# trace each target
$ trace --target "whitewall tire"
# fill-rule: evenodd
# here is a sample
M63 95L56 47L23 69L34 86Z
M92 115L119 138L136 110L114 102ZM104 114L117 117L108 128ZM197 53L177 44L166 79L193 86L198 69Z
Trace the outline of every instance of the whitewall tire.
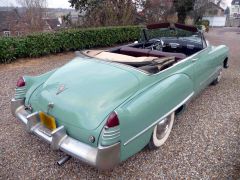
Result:
M168 138L172 129L175 117L175 112L174 112L167 117L159 122L154 128L153 133L151 139L149 143L149 147L150 149L154 149L158 148L164 144Z

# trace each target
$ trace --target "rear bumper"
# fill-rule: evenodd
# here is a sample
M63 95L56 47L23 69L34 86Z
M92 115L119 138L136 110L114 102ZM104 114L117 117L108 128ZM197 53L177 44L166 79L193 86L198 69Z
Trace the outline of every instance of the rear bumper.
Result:
M79 141L68 136L64 127L64 126L59 127L53 131L50 132L49 130L42 126L39 120L39 116L38 112L32 113L31 114L26 111L26 107L24 105L24 99L11 99L11 108L12 114L24 123L27 127L27 131L34 134L49 143L54 150L60 150L71 156L72 156L88 164L96 167L100 169L107 169L111 168L116 165L120 162L120 142L117 143L110 146L99 146L96 148L88 145Z

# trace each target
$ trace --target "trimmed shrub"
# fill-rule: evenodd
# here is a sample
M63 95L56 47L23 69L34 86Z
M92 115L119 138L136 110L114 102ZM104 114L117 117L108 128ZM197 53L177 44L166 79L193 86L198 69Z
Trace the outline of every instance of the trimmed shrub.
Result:
M0 63L10 62L18 58L31 57L37 57L55 53L71 51L86 49L91 48L112 46L118 44L138 40L140 34L141 28L140 26L126 26L122 27L105 27L97 28L75 29L61 31L53 33L42 33L34 34L23 37L4 37L0 38Z

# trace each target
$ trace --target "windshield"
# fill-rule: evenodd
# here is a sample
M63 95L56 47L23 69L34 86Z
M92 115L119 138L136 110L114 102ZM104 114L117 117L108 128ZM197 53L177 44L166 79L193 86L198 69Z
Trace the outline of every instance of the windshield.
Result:
M193 32L180 29L161 28L156 28L158 29L143 29L141 33L141 37L140 42L148 42L149 40L156 39L160 39L164 37L165 38L172 38L172 37L181 39L182 40L192 41L197 43L201 43L202 39L201 38L201 34L198 32Z

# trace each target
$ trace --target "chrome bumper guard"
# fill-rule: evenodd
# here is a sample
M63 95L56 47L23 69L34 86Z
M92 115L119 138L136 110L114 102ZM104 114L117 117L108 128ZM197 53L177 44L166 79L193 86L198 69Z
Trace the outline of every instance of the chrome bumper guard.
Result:
M56 150L60 150L71 156L72 156L88 164L96 167L100 169L107 169L112 168L120 162L120 142L117 143L110 146L99 146L96 148L88 145L79 141L68 136L64 127L65 126L61 126L56 129L51 131L41 125L38 112L33 113L31 114L26 111L26 107L24 105L24 99L11 99L11 110L13 115L20 120L26 125L28 132L36 135L50 144L52 149Z

